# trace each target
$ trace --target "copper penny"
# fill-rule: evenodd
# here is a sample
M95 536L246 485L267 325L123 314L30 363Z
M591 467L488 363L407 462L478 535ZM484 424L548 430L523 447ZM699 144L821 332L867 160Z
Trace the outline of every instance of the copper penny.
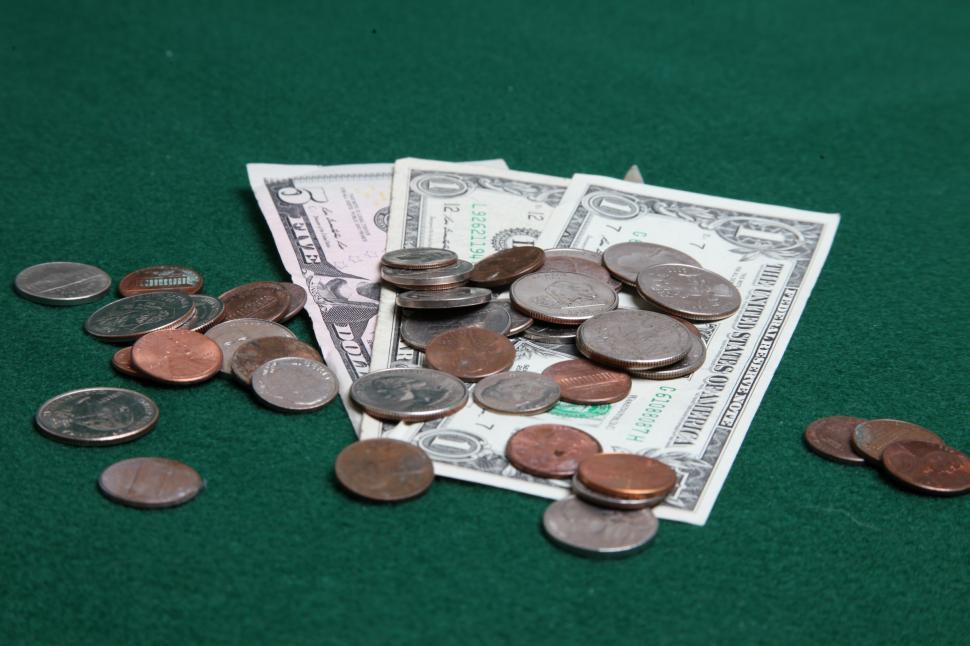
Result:
M424 452L416 446L402 441L382 438L359 441L348 446L338 455L335 465L335 474L340 484L352 493L365 499L381 502L396 502L414 498L424 493L432 484L434 477L433 463Z
M845 416L831 416L815 420L805 429L804 436L805 442L812 451L823 457L839 463L854 465L865 464L864 458L854 451L851 444L852 433L857 426L867 420L862 418Z
M658 460L635 454L621 453L601 453L590 457L582 461L577 470L577 478L591 490L616 498L633 499L653 498L666 495L673 489L677 481L676 471Z
M869 462L877 464L881 462L883 450L890 444L903 441L921 441L941 445L945 444L937 435L925 428L905 421L890 419L879 419L861 422L853 431L851 438L851 442L853 449Z
M510 437L506 445L505 454L510 463L522 472L546 478L571 478L576 471L579 464L588 457L601 452L602 448L598 441L586 432L569 426L553 424L539 424L522 428Z
M132 346L131 357L133 366L141 373L164 383L182 385L198 383L209 379L219 372L222 364L222 352L219 345L201 333L188 330L175 329L149 333L141 338Z
M552 377L559 385L561 390L560 399L573 403L589 405L614 403L623 399L629 394L632 386L632 380L629 374L605 368L584 359L574 359L560 362L547 367L542 374Z
M286 289L289 299L288 308L279 322L286 322L297 316L303 309L307 300L307 291L302 287L290 282L281 282L280 284Z
M245 318L253 318L277 322L282 319L288 311L290 299L287 290L281 283L265 281L245 284L223 293L219 298L225 305L225 313L223 317L223 321Z
M940 495L957 495L970 492L970 459L964 454L952 448L931 443L916 441L895 442L886 447L882 456L883 464L888 472L899 481L922 492Z
M118 289L121 295L128 296L157 291L175 291L187 294L195 294L202 290L204 281L201 275L195 270L185 267L174 265L160 265L137 270L126 275L119 283Z
M136 377L144 377L132 363L132 349L129 345L118 350L113 356L111 361L114 368L119 372L127 376Z
M204 487L204 482L196 470L178 461L156 457L142 457L124 460L110 466L102 472L98 482L100 489L109 499L128 506L140 508L161 508L177 506L192 500Z
M323 363L323 359L318 351L304 342L294 338L273 336L249 340L238 347L233 355L231 362L231 368L234 375L245 384L250 384L254 372L265 363L273 359L284 357L296 357L309 359Z
M542 267L544 260L544 253L542 249L530 246L521 246L499 251L479 261L475 266L469 277L470 281L476 284L487 287L499 287L508 285L518 278Z
M486 329L474 327L465 327L444 332L434 337L426 347L426 360L429 367L445 372L468 382L477 382L485 377L510 369L515 359L515 350L513 345L505 336Z

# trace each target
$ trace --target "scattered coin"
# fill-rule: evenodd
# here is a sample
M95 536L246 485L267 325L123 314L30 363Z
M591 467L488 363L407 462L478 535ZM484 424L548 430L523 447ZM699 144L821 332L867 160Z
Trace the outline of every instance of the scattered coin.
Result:
M572 477L580 463L591 456L601 452L602 448L599 442L588 433L569 426L553 424L539 424L522 428L512 435L506 443L505 454L510 463L522 472L546 478L567 478Z
M573 255L562 255L546 252L543 265L535 273L560 272L582 274L606 284L615 291L622 285L615 280L601 262Z
M204 482L196 470L178 461L156 457L141 457L123 460L110 466L101 473L98 483L103 494L113 501L128 506L145 509L174 507L190 501L204 488Z
M17 274L14 281L15 289L19 295L29 300L48 305L62 306L82 304L98 300L110 289L111 277L99 268L86 264L70 262L47 262L28 267Z
M396 295L396 305L403 308L420 309L443 309L474 306L489 302L493 296L491 290L477 287L457 287L452 289L437 291L409 291Z
M376 371L363 376L353 383L350 390L351 398L369 414L379 419L407 421L424 421L448 416L460 410L466 404L468 396L465 384L450 374L425 368L397 368Z
M401 339L413 348L423 351L436 335L449 330L465 327L478 327L492 331L504 336L508 334L511 323L511 318L507 310L493 301L483 306L473 309L445 310L443 315L431 316L417 314L403 319L400 326Z
M665 380L683 377L691 374L703 366L706 356L706 347L700 334L694 325L686 321L679 321L689 332L690 345L687 354L677 362L663 367L644 370L629 370L630 374L639 378L658 380Z
M524 331L525 338L538 343L553 344L557 345L571 342L576 338L577 332L577 327L544 323L535 323Z
M178 292L151 292L119 299L105 305L90 315L85 324L86 332L102 340L117 342L130 341L150 332L177 327L193 316L195 308L189 296Z
M510 315L510 327L507 336L513 336L521 333L533 325L534 321L532 318L525 315L515 308L510 300L504 299L490 301L492 305L503 308Z
M851 441L853 449L869 462L876 464L881 462L883 451L887 446L896 442L907 441L920 441L940 445L945 444L937 435L925 428L905 421L890 419L878 419L861 422L853 431Z
M532 318L560 325L577 325L597 314L615 309L618 302L617 294L606 283L582 274L559 272L532 273L513 282L510 292L510 297L514 305Z
M193 294L189 296L195 308L193 316L179 326L179 329L184 329L202 333L221 321L223 317L225 308L223 303L219 299L207 295Z
M287 292L289 298L288 309L280 320L281 323L289 321L298 315L303 309L307 300L307 293L304 288L291 282L281 282L281 284Z
M295 334L285 327L276 323L259 319L240 318L222 322L205 332L205 336L219 344L223 358L221 371L226 374L232 374L231 362L236 349L245 342L255 339L273 337L282 337L296 339Z
M671 263L651 266L641 272L637 279L637 291L643 298L664 310L690 320L709 321L725 319L735 313L741 305L741 294L730 281L716 273L692 265Z
M465 381L475 382L494 374L508 370L515 361L515 348L505 336L482 328L468 327L446 331L434 337L425 349L427 363L429 367L451 374Z
M405 442L389 439L370 439L356 442L348 446L338 455L335 465L335 474L340 484L353 494L369 500L381 502L397 502L412 499L424 493L432 484L434 477L433 463L421 449Z
M678 320L663 314L639 310L616 310L597 315L582 324L579 328L576 341L577 347L582 354L599 363L629 369L645 369L665 366L679 361L686 356L691 346L691 334Z
M188 385L208 380L220 371L223 359L221 349L216 342L198 332L181 329L175 329L149 333L138 340L132 347L131 355L132 363L139 372L161 382L174 385Z
M603 263L612 275L627 285L635 286L637 282L637 276L643 270L654 265L670 263L678 263L700 267L700 263L687 254L666 246L651 243L639 242L629 242L611 245L603 252Z
M811 450L823 457L840 463L854 465L864 464L865 460L853 450L851 443L851 437L855 428L866 420L862 418L845 416L832 416L820 418L814 421L805 429L804 436L806 443Z
M322 363L305 358L295 357L281 357L262 364L252 375L252 386L255 393L263 402L276 409L287 411L311 411L323 407L335 398L338 392L337 380L333 373Z
M232 289L218 296L225 306L224 320L228 321L236 319L249 318L261 319L273 322L281 320L289 309L289 295L287 289L279 282L262 281L245 284Z
M645 499L665 496L676 486L677 480L676 472L661 461L640 455L625 453L601 453L582 460L576 472L577 477L587 488L610 497L628 499Z
M535 271L541 267L544 261L544 251L536 247L523 246L500 250L479 261L475 266L469 278L471 282L486 287L502 287L510 284L518 278Z
M575 496L588 503L601 507L623 510L633 510L656 506L666 499L666 494L645 498L631 499L608 496L588 488L575 474L572 479L572 491Z
M452 265L435 269L423 270L399 269L385 266L381 266L381 279L396 287L412 290L432 290L449 289L460 285L467 281L474 267L469 261L460 260Z
M550 504L543 516L543 527L548 537L563 548L588 556L615 557L630 555L645 547L655 537L659 523L650 509L622 511L594 506L571 496Z
M480 407L501 413L524 415L538 414L553 408L558 401L560 389L555 380L538 373L522 371L515 371L496 374L485 378L478 383L473 392L473 398Z
M970 459L964 454L952 448L934 443L918 441L902 441L887 445L882 454L882 461L888 473L901 482L921 492L939 495L957 495L970 492Z
M318 351L309 345L295 338L276 336L250 339L236 348L231 360L231 369L236 378L247 385L251 383L253 373L266 362L280 357L299 357L323 363L323 359Z
M133 365L131 357L132 349L129 345L116 351L112 358L112 365L117 371L127 376L134 377L139 377L143 376Z
M559 384L561 391L560 398L564 401L587 405L607 404L621 401L629 394L632 386L632 380L629 374L608 369L584 359L571 359L554 364L544 369L543 374L552 378Z
M381 259L381 264L387 267L416 270L425 270L450 266L458 263L458 255L452 251L444 249L421 247L423 248L400 249L387 252Z
M151 431L159 417L159 410L155 403L145 395L131 390L116 388L98 387L69 391L52 398L41 405L35 418L38 430L49 437L66 443L91 446L116 444L131 441Z
M174 291L189 294L199 293L203 286L203 278L198 272L190 268L173 265L159 265L137 270L126 275L119 283L119 293L123 296L128 296L159 291Z

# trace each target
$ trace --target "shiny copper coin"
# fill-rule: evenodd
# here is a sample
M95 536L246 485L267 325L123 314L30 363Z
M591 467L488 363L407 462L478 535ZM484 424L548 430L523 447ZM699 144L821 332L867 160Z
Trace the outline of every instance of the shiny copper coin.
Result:
M173 291L190 294L198 293L202 289L204 281L200 273L190 268L174 265L160 265L137 270L126 275L119 283L118 288L121 295L128 296L157 291Z
M510 463L522 472L546 478L571 478L576 471L579 464L585 459L602 451L602 447L597 440L587 433L569 426L553 424L539 424L522 428L510 437L506 445L505 454Z
M231 368L234 375L241 381L247 385L251 383L253 373L266 362L280 357L296 357L309 359L323 363L323 359L317 350L303 342L293 338L273 336L249 340L238 347L233 355L231 362Z
M219 345L201 333L188 330L175 329L149 333L138 340L132 347L131 355L133 367L144 375L168 384L185 385L202 382L215 376L221 368L223 357Z
M302 287L290 282L281 282L280 284L285 288L289 297L288 308L279 322L286 322L297 316L303 309L307 300L307 291Z
M180 462L158 457L142 457L124 460L110 466L102 472L98 482L100 489L109 499L128 506L140 508L161 508L177 506L192 500L204 487L204 482L196 470Z
M843 416L831 416L815 420L805 429L804 436L805 442L812 451L823 457L843 464L858 465L866 463L863 457L854 451L851 444L851 437L855 428L866 420L862 418Z
M879 419L861 422L853 431L851 438L852 448L869 462L876 464L880 463L884 449L892 443L904 441L920 441L940 445L945 444L937 435L925 428L905 421L890 419Z
M486 329L473 327L465 327L444 332L434 337L428 344L425 351L428 366L452 375L467 382L477 382L485 377L510 369L515 359L515 348L505 336Z
M113 367L119 372L127 376L136 377L144 377L132 363L132 349L129 345L118 350L113 356L111 362Z
M365 499L381 502L396 502L414 498L424 493L432 484L434 477L433 463L422 450L411 444L393 439L370 439L356 442L348 446L338 455L335 465L335 474L340 484L352 493Z
M623 399L629 394L632 386L632 380L629 374L605 368L584 359L574 359L560 362L547 367L542 374L553 378L559 385L561 390L560 399L573 403L589 405L614 403Z
M884 449L882 457L883 464L888 472L899 481L922 492L939 495L957 495L970 492L970 459L964 454L952 448L931 443L916 441L905 441L891 444Z
M290 298L286 288L281 283L264 281L245 284L223 293L219 298L225 305L225 313L223 317L223 321L245 318L255 318L274 322L282 319L289 309Z
M582 461L577 470L577 478L591 490L616 498L633 499L644 499L667 495L674 487L677 481L676 471L658 460L634 454L620 453L602 453L590 457Z
M544 259L544 251L536 247L524 246L501 250L479 261L475 266L469 277L470 281L483 287L499 287L508 285L518 278L522 276L535 271L543 265Z

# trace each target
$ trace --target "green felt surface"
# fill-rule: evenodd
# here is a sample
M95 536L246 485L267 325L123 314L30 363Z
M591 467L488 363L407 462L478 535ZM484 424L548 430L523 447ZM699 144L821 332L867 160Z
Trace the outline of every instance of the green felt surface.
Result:
M259 408L243 390L224 378L189 390L138 384L163 410L157 430L135 443L100 449L69 447L44 439L31 428L36 406L59 391L93 385L132 386L108 366L113 348L85 336L80 326L97 304L55 310L0 292L4 321L0 457L0 643L556 643L958 643L970 628L970 499L932 499L901 492L871 470L830 464L804 450L800 432L811 419L830 414L907 418L935 430L956 447L970 448L966 347L960 333L968 317L967 291L970 115L970 5L964 2L667 2L615 3L54 2L37 0L0 6L0 173L3 276L47 259L92 262L118 279L136 267L172 261L200 269L214 295L244 281L286 277L245 179L246 162L330 164L391 161L400 156L457 159L504 157L513 168L560 175L581 171L619 176L636 161L650 184L844 214L831 255L706 527L664 522L653 546L633 559L599 563L561 552L544 539L538 528L546 500L440 479L424 498L398 507L359 504L338 491L331 477L333 458L354 436L339 402L318 414L290 417ZM209 483L201 497L179 509L145 513L111 504L95 490L98 473L116 460L139 455L164 455L195 465ZM305 317L291 326L305 341L313 338Z

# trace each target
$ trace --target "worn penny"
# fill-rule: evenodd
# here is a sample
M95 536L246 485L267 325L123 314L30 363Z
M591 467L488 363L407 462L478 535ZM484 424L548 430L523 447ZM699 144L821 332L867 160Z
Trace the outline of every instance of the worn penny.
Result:
M742 299L740 292L728 279L714 272L698 267L685 264L662 264L649 267L638 274L636 286L639 294L652 304L666 311L690 320L711 321L727 318L739 309Z
M678 263L700 267L700 263L687 254L667 246L643 242L628 242L611 245L603 252L603 263L610 273L625 284L632 286L636 285L638 274L643 270L654 265L670 263Z
M123 296L128 296L157 291L174 291L189 294L195 294L202 290L204 281L200 273L191 268L175 265L158 265L133 271L122 278L118 286L119 293Z
M600 443L586 432L566 425L548 424L539 424L522 428L512 435L506 443L505 451L506 457L513 466L526 473L547 478L571 478L582 461L602 451Z
M435 336L426 347L426 360L429 367L445 372L468 382L477 382L485 377L510 369L515 359L515 350L513 345L504 335L485 329L474 327L466 327L447 331Z
M281 282L281 284L287 292L289 299L288 308L279 322L286 322L297 316L303 309L307 301L307 291L302 287L290 282Z
M287 289L278 282L263 281L245 284L232 289L222 294L219 298L225 305L224 321L228 321L242 318L253 318L271 321L280 321L288 311L290 299Z
M888 473L901 482L921 492L939 495L957 495L970 492L970 459L964 454L952 448L932 443L916 441L903 441L888 445L883 451L882 461Z
M530 246L522 246L501 250L479 261L475 266L469 277L470 281L478 285L491 288L509 285L518 278L535 271L543 265L544 259L544 253L542 249Z
M852 465L860 465L865 463L864 458L854 451L851 444L851 438L855 428L866 420L862 418L847 416L830 416L817 419L807 426L804 432L804 439L808 447L814 452L823 457L836 462Z
M176 385L188 385L208 380L218 373L222 364L222 352L218 344L199 332L181 329L153 332L142 337L132 347L131 357L133 366L141 373L161 382Z
M396 502L411 499L421 495L432 485L434 474L432 462L421 449L405 442L391 439L371 439L356 442L348 446L338 455L335 465L335 475L342 486L352 493L368 500L380 502Z
M606 368L584 359L573 359L556 363L546 368L542 373L552 378L560 385L560 398L565 401L587 405L607 404L621 401L629 394L632 386L632 379L628 374Z
M576 472L579 480L590 489L615 498L634 499L652 498L666 495L675 487L677 480L676 472L661 461L644 456L627 453L602 453L589 457L581 462Z
M192 500L204 488L204 481L195 469L175 460L156 457L141 457L123 460L112 465L103 471L98 481L99 487L105 496L114 501L129 506L144 509L174 507Z
M248 385L251 381L253 373L261 366L270 360L282 357L300 357L323 363L323 359L317 350L298 339L278 336L270 336L247 341L236 348L231 361L232 372L240 381Z
M904 441L921 441L941 445L945 442L934 433L923 427L906 421L891 419L877 419L863 422L856 426L851 437L852 448L869 462L876 464L880 463L884 449L892 443Z
M129 345L115 352L111 361L113 367L119 372L127 376L134 377L139 377L143 376L132 363L131 355L132 349Z

